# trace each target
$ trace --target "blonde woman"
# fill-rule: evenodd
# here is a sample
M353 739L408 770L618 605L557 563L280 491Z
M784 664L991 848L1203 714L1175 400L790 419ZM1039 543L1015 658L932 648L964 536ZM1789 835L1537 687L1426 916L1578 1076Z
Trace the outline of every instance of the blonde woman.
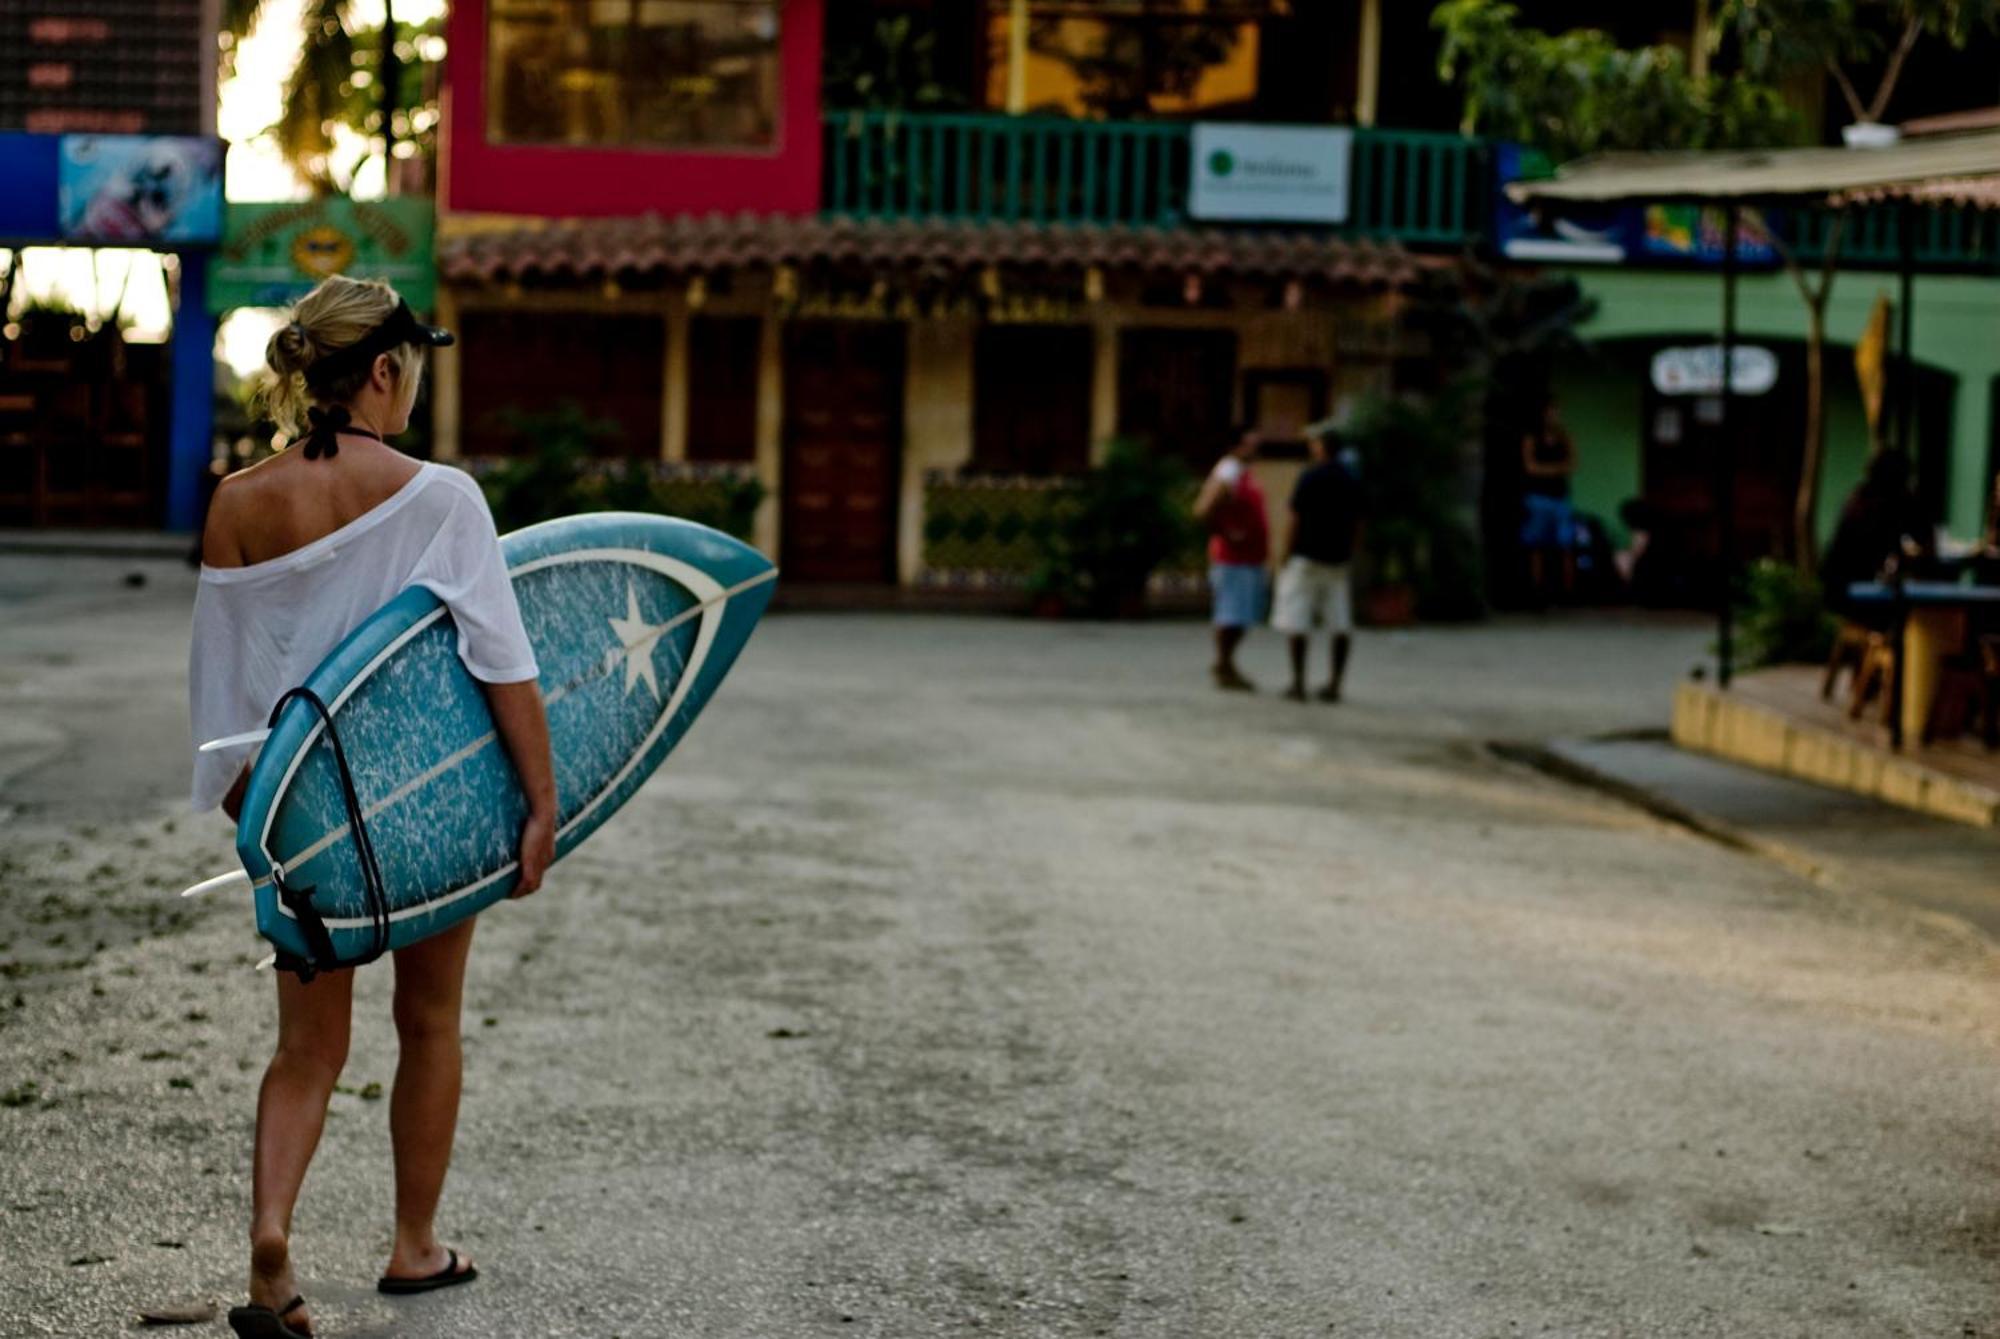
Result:
M416 461L386 444L408 426L427 348L451 343L450 333L420 324L387 285L333 277L302 301L267 347L269 412L294 443L275 456L222 481L205 528L190 670L194 739L201 741L257 729L281 694L300 683L350 630L403 589L418 584L436 593L455 617L462 661L485 688L495 721L529 800L515 897L535 892L554 853L555 786L536 667L483 497L463 472ZM352 969L319 973L278 971L277 1045L260 1090L255 1145L248 1305L231 1310L230 1325L243 1339L298 1339L313 1333L288 1249L292 1213L348 1048ZM377 1287L397 1295L462 1284L477 1277L473 1262L437 1239L434 1218L451 1154L459 1099L461 992L474 921L394 952L394 1016L401 1051L390 1108L396 1194L394 1247ZM193 805L238 814L248 770L247 756L196 753Z

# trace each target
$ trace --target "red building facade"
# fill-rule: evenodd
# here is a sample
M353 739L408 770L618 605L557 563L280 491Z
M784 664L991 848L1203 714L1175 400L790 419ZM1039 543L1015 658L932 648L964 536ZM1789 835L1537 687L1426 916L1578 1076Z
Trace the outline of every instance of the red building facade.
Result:
M459 0L451 9L440 197L446 210L565 218L722 213L807 213L819 208L823 0L788 0L665 7L671 20L649 25L644 4L617 7L615 24L598 21L611 10L584 0Z

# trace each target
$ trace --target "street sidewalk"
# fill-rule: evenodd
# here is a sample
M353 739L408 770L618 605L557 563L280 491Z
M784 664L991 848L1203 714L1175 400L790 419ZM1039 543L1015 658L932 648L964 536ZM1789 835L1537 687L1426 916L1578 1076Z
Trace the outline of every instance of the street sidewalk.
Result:
M0 528L0 554L110 557L129 559L161 558L185 560L191 553L194 545L194 535L158 530Z
M1495 746L1502 755L1599 790L1728 845L1772 859L1825 886L1888 899L1963 922L1989 938L2000 941L2000 832L1936 819L1842 791L1827 789L1677 748L1665 738L1649 734Z

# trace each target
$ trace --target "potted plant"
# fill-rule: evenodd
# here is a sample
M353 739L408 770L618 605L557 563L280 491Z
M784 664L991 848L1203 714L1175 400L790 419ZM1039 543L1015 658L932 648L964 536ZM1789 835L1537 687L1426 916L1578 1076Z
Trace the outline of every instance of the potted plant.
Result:
M1433 590L1435 577L1463 581L1462 562L1438 562L1440 555L1458 556L1465 547L1457 484L1469 422L1475 383L1463 379L1430 396L1378 396L1361 405L1347 438L1358 449L1360 481L1364 500L1366 582L1359 602L1365 619L1376 626L1403 626L1415 621L1421 596L1449 608L1453 592Z
M1046 614L1058 608L1079 610L1097 618L1137 617L1144 612L1148 582L1157 568L1185 552L1196 534L1187 504L1192 482L1180 462L1156 454L1140 441L1121 438L1110 443L1101 462L1082 478L1044 544L1043 559L1029 585L1036 612Z
M511 407L500 411L500 419L520 451L482 480L497 524L505 531L580 511L601 509L590 497L589 463L622 435L614 422L592 418L577 402L565 400L546 412L528 413Z
M1029 612L1035 617L1043 619L1059 619L1067 614L1079 588L1079 579L1065 551L1058 551L1062 546L1050 544L1050 551L1043 556L1027 579L1025 589L1029 603Z
M72 305L58 298L38 298L30 301L17 318L18 332L15 341L16 356L23 365L34 364L50 368L66 368L79 351L79 346L88 336L88 327L84 312Z

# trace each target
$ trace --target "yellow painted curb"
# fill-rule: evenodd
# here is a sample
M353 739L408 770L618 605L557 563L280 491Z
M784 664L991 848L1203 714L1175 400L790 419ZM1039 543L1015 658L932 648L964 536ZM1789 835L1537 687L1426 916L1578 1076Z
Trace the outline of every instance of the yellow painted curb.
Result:
M1942 819L1983 827L2000 826L2000 791L1944 773L1911 758L1889 754L1845 735L1792 719L1774 709L1736 697L1709 684L1689 681L1676 688L1671 735L1678 746L1806 781L1867 796Z

